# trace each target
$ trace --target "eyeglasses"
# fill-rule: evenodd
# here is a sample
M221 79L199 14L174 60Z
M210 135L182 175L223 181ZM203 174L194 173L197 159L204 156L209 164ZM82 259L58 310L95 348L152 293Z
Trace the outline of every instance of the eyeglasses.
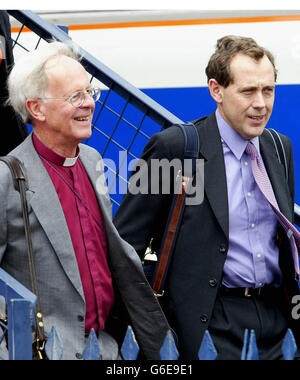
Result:
M78 91L72 94L68 97L54 98L40 98L38 99L45 100L62 100L69 101L73 107L78 108L82 106L85 100L86 96L86 94L93 98L94 102L98 101L100 97L101 91L101 89L97 87L93 88L91 88L86 90L80 91Z

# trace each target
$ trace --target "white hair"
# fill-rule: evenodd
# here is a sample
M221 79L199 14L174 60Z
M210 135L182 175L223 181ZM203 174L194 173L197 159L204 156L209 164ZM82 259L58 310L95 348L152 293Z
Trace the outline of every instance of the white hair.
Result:
M81 58L79 57L78 48L74 43L63 43L55 41L48 43L45 45L20 57L12 69L7 82L9 96L7 101L22 118L25 123L31 122L31 116L26 107L26 100L30 98L36 98L43 97L45 91L47 87L47 76L45 70L45 65L52 57L59 56L66 56L74 59L79 62Z

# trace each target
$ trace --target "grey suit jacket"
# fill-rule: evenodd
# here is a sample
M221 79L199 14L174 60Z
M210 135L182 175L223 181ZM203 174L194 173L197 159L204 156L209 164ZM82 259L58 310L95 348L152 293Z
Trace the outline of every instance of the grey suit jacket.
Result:
M20 159L24 165L28 182L27 198L29 209L33 244L42 312L44 316L46 334L50 332L52 325L56 327L62 338L64 349L63 359L71 360L76 358L76 353L82 353L85 343L85 322L81 320L85 315L85 300L78 267L72 243L62 208L53 184L45 168L33 146L31 134L23 143L10 153ZM111 204L104 177L103 162L100 155L92 148L85 145L80 145L80 158L94 187L102 213L106 230L108 243L108 258L113 280L129 315L130 320L143 354L148 359L158 359L161 346L168 328L167 322L144 276L140 261L134 249L120 237L111 220ZM0 162L0 266L29 289L30 281L19 193L15 191L9 170L5 164Z

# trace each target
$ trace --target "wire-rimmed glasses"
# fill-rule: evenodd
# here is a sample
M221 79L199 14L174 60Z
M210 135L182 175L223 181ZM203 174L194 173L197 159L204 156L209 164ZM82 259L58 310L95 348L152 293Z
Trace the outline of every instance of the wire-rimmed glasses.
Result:
M86 90L78 91L72 94L68 97L52 98L48 98L44 97L39 99L44 100L62 100L69 101L73 107L78 108L82 106L85 100L86 96L87 95L88 95L93 98L94 102L98 101L100 97L101 91L102 90L98 87L93 87L95 88L90 88Z

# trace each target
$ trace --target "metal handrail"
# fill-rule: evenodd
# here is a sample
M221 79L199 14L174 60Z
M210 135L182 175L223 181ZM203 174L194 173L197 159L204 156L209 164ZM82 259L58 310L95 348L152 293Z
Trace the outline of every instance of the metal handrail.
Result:
M117 94L124 98L128 98L128 94L130 94L130 100L131 104L143 112L147 109L147 116L163 127L167 127L174 124L182 123L182 121L151 98L135 87L120 76L97 59L85 50L79 47L79 53L82 57L82 63L86 69L91 75L99 80L108 87L113 89ZM31 11L27 10L8 10L8 13L43 39L47 41L52 40L53 38L61 42L66 42L71 41L70 36L64 32L58 27L52 24L50 24Z

